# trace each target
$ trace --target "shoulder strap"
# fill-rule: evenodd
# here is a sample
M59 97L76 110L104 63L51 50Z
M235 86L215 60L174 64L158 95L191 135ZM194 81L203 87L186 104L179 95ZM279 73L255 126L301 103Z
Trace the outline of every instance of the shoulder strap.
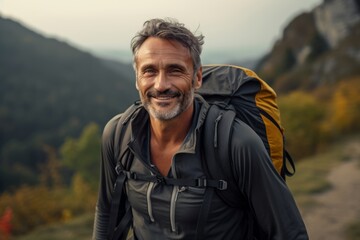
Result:
M140 102L136 102L133 104L127 109L122 113L116 128L114 138L114 158L117 162L117 166L116 167L118 172L128 167L129 166L123 166L121 162L122 159L124 159L124 155L128 153L128 147L127 145L131 137L131 130L128 126L130 121L134 115L134 113L138 111L141 107L142 106Z
M232 127L235 116L235 112L230 110L221 110L217 105L210 105L204 124L203 135L203 139L201 148L202 162L204 170L207 176L207 178L217 180L223 182L225 187L222 189L206 188L203 203L200 210L197 223L197 235L196 239L204 239L204 232L211 205L211 201L214 191L215 191L222 200L228 205L232 207L238 207L239 204L236 192L240 193L237 189L233 176L231 165L229 147L231 139Z
M284 179L286 181L285 176L289 176L290 177L294 175L296 171L295 164L295 163L290 154L284 147L283 160L283 167L281 176L282 175ZM292 171L289 170L287 166L287 163L289 163L292 169ZM285 141L284 144L285 146Z
M132 218L130 209L123 209L119 206L126 206L126 199L123 193L124 189L124 184L126 180L126 175L120 173L118 176L114 187L113 196L111 203L111 207L109 221L109 226L108 233L109 239L113 240L118 239L122 236L122 238L126 236L125 232L130 226L131 220ZM118 224L118 217L122 217L121 218Z
M213 179L221 179L227 181L227 189L222 191L216 190L219 196L231 207L240 207L239 199L242 199L242 195L239 190L235 182L235 178L232 171L231 152L228 147L231 145L232 128L236 113L231 110L221 110L217 105L211 105L208 111L204 127L203 156L204 168L208 175Z
M225 190L220 191L219 189L215 189L215 191L222 200L229 206L234 208L238 208L247 204L235 181L235 177L232 170L231 152L229 148L231 146L232 130L234 119L235 121L236 113L232 110L221 110L217 105L211 105L208 111L203 131L204 135L202 150L204 168L210 178L224 180L227 186ZM205 194L204 199L204 209L201 209L201 214L198 223L198 239L203 239L204 226L209 212L209 204L205 204L211 201L211 197L214 190L210 188L211 192ZM253 239L254 220L250 212L248 212L249 216L249 229L247 239Z
M127 235L127 232L131 224L132 217L131 210L127 201L124 191L125 191L124 184L127 178L127 174L124 174L123 170L128 168L131 165L132 157L127 145L130 139L131 135L130 136L129 122L135 112L139 109L141 105L137 102L132 105L123 113L121 115L117 124L114 136L114 147L113 145L114 153L114 158L116 161L116 171L118 175L114 186L111 204L109 220L109 224L108 233L109 239L114 240L121 239L125 239ZM126 159L125 166L121 163L123 159Z

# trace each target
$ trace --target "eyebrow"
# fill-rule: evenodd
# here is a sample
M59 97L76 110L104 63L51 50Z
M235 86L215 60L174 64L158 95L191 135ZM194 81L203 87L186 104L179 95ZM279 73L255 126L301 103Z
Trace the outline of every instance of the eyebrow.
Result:
M146 64L142 66L141 65L140 70L143 70L149 68L154 68L154 64Z
M166 64L165 67L166 69L171 68L177 68L182 70L186 70L186 69L183 65L174 63L169 63L171 64ZM143 70L149 68L156 68L155 65L156 64L148 63L150 64L146 64L140 67L140 70Z
M182 65L178 64L170 64L165 67L167 68L177 68L183 70L183 71L187 69Z

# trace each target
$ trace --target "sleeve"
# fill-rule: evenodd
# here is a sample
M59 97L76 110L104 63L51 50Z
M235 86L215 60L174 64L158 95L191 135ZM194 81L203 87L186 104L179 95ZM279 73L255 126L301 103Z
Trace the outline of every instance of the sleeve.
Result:
M308 239L308 237L305 226L293 197L290 191L283 180L274 167L262 141L254 131L244 123L236 120L234 124L232 139L232 159L234 166L234 173L240 189L243 193L250 207L250 211L255 219L256 226L259 227L264 235L261 239L267 239L278 240L282 239L293 240Z
M95 212L95 216L92 240L107 240L108 226L110 213L112 194L113 187L117 176L115 168L116 166L116 161L114 158L114 136L116 129L116 127L120 117L120 114L109 121L105 127L102 136L101 151L100 174L99 190L98 195L98 199Z

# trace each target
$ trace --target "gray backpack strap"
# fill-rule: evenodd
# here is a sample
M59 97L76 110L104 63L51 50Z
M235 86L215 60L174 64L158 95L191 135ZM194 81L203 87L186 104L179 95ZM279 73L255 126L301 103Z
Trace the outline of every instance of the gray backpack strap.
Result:
M233 176L231 168L231 158L229 149L232 130L232 126L235 116L235 112L231 111L232 110L226 111L220 110L218 106L214 105L211 105L208 110L203 131L203 139L201 149L203 167L208 179L214 181L218 181L222 188L206 188L204 198L197 221L197 235L196 239L204 239L205 228L211 207L211 202L214 191L230 206L234 205L235 206L239 205L237 201L235 203L236 197L231 191L236 186L233 179L228 176Z
M110 214L109 221L108 236L110 240L125 239L128 231L131 225L132 217L131 209L127 201L125 194L125 184L127 177L122 170L128 169L131 164L132 156L127 145L130 140L131 136L131 131L129 123L135 112L137 112L141 107L140 103L135 103L126 110L121 116L117 124L114 136L114 159L117 161L116 166L116 171L118 175L114 186L111 204Z
M125 169L129 166L124 166L121 162L122 159L124 159L124 155L128 153L128 147L127 145L130 140L131 136L131 131L130 127L128 127L130 121L134 115L134 113L138 111L142 106L140 102L136 102L132 105L122 113L116 128L114 138L114 159L116 159L117 163L117 171L119 174L119 170Z
M222 200L230 207L237 208L247 206L247 203L243 195L237 185L233 171L230 146L231 148L232 129L236 114L233 110L223 110L216 105L211 105L205 123L203 149L204 168L210 178L215 179L221 179L226 182L227 188L224 190L215 189L215 191ZM249 218L249 233L246 239L253 239L254 223L254 219L251 212L248 212ZM205 226L208 213L201 213L205 216L203 220ZM207 201L205 198L203 202ZM210 209L208 206L208 212ZM197 239L202 239L201 237Z
M220 179L227 183L227 189L222 191L216 190L217 194L222 198L222 200L232 207L237 207L241 206L241 201L238 200L243 198L243 197L235 182L235 178L232 171L231 150L229 149L231 145L232 129L233 123L236 115L234 111L230 110L223 110L214 104L209 109L205 123L203 149L204 157L204 168L208 175L213 179Z

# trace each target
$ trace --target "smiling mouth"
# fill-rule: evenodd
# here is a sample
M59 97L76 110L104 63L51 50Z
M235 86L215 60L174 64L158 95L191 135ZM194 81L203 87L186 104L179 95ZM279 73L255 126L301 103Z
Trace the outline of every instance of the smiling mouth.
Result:
M169 95L165 96L161 96L153 97L152 100L153 98L153 103L159 106L164 107L165 107L169 105L174 101L175 97L174 95L168 96Z
M180 93L174 91L168 90L164 92L152 91L148 93L148 97L156 99L162 101L170 100L172 99L180 96Z
M173 96L167 96L169 95L165 96L160 96L154 97L155 99L160 100L169 100L176 97L177 96L171 95Z

